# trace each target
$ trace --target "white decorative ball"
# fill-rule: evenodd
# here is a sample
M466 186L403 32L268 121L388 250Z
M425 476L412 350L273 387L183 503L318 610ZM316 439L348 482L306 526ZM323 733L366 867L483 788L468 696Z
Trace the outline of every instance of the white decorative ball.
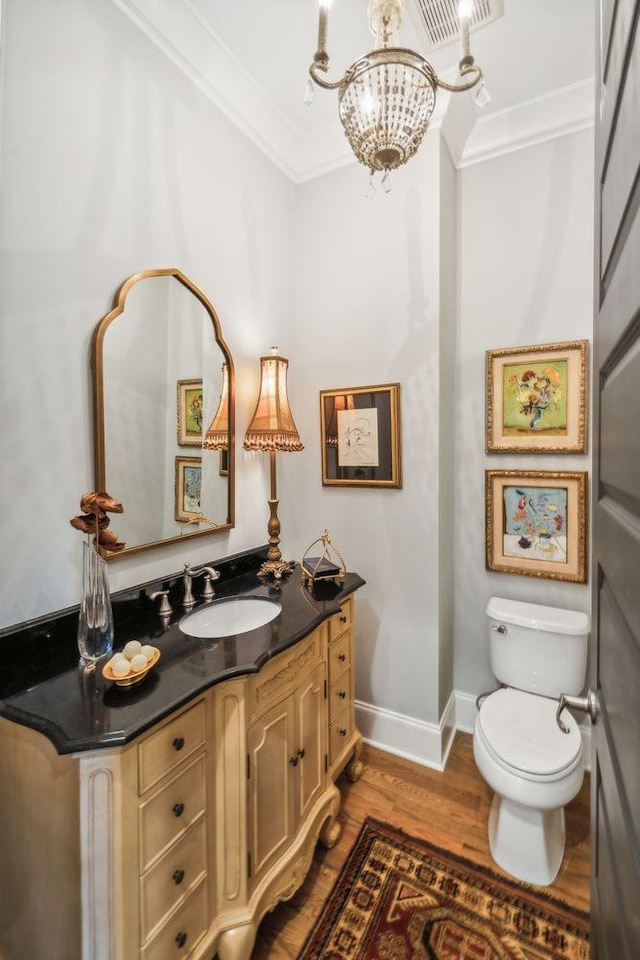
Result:
M154 646L146 644L141 647L141 652L145 657L147 661L150 661L155 654L156 650Z
M147 660L143 653L137 653L131 658L130 665L131 669L135 672L139 672L147 667Z
M136 655L140 654L142 647L141 643L137 640L130 640L125 646L123 650L123 654L128 660L132 660Z
M111 662L111 667L114 677L122 678L128 675L131 671L131 663L123 657L115 658L115 656Z

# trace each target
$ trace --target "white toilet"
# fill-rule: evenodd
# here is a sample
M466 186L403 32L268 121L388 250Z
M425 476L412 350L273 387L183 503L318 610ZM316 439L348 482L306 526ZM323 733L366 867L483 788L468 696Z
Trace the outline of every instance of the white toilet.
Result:
M493 597L486 608L490 626L490 658L492 670L503 687L481 699L473 736L474 757L481 774L495 792L490 811L488 828L491 853L497 864L516 878L535 885L548 885L554 880L563 859L565 843L564 806L574 798L582 784L584 767L581 737L578 725L567 709L562 712L562 720L570 732L564 734L555 719L560 694L577 695L582 691L586 674L589 617L584 613Z

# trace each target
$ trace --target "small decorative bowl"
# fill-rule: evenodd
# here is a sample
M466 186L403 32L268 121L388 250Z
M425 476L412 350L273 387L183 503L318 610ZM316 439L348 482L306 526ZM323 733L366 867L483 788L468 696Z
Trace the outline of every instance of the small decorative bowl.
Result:
M160 658L161 654L159 648L154 648L154 653L148 661L145 668L136 672L131 672L123 677L116 677L113 673L110 661L104 665L102 672L105 679L114 682L117 686L124 687L129 687L138 683L147 676L150 670L156 665Z

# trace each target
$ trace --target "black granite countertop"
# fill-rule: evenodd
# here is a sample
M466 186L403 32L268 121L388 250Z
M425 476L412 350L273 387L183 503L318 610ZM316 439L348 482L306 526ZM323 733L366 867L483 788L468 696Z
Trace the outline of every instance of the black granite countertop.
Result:
M303 587L298 567L281 581L261 580L257 575L259 555L249 553L214 566L224 574L214 585L217 599L248 595L278 599L283 609L268 625L235 636L214 640L201 640L185 635L177 624L183 616L181 579L178 574L161 583L148 584L112 595L115 627L114 652L132 638L157 647L161 652L160 660L142 682L130 688L119 687L102 676L103 661L89 674L79 665L76 641L77 608L0 635L0 716L35 729L50 739L61 755L125 744L196 696L221 681L256 672L271 658L296 643L339 609L339 602L366 582L356 574L348 573L342 586L329 580L315 585L313 592ZM160 588L168 590L173 613L170 618L161 618L148 594Z

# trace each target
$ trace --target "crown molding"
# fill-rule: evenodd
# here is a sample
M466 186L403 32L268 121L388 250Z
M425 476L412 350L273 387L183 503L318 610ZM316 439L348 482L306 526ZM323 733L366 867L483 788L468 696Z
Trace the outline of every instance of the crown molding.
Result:
M173 0L172 4L158 0L110 0L283 174L295 183L306 182L350 164L356 163L336 114L336 122L306 137L301 136L189 0ZM588 80L510 109L482 117L476 107L470 112L467 101L465 108L450 106L451 102L460 99L440 92L430 130L441 127L457 168L481 162L592 125L595 101L593 80Z
M486 161L502 155L593 126L595 111L595 85L592 77L584 81L565 87L513 107L484 117L480 115L456 161L458 168Z

